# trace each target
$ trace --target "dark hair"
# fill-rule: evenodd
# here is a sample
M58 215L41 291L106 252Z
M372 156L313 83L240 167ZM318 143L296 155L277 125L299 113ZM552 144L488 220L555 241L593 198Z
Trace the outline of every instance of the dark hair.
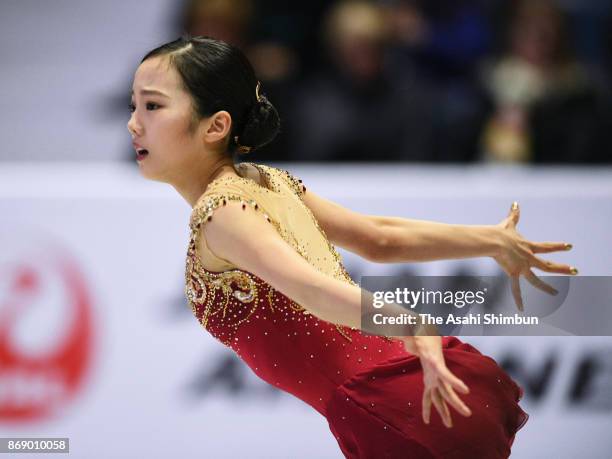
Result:
M280 128L280 119L276 109L259 90L260 100L256 97L257 78L249 61L237 47L219 40L203 36L191 36L187 35L154 49L146 54L140 63L155 56L167 56L170 64L180 75L184 89L192 96L194 108L190 130L195 128L199 120L221 110L226 110L231 115L232 123L228 150L233 154L237 151L239 146L258 148L273 140ZM237 135L239 145L234 141Z

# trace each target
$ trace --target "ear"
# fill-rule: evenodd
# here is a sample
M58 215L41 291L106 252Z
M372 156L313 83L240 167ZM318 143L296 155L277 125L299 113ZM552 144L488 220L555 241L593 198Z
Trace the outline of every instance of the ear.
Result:
M222 140L231 132L232 120L231 116L228 112L223 110L224 111L219 111L210 116L204 134L204 140L208 143L215 143Z

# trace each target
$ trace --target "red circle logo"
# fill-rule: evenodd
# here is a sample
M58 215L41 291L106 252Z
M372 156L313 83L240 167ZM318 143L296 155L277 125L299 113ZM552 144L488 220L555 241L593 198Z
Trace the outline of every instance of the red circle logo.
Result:
M18 241L11 245L5 236L0 262L0 422L29 422L42 420L53 416L79 393L91 362L93 337L91 297L81 269L65 248L58 248L57 244L41 243L39 239L24 236L20 231Z

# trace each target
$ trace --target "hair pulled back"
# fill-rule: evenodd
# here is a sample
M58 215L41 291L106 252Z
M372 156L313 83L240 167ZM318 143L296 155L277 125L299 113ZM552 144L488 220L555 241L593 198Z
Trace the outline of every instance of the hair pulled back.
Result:
M194 108L190 128L194 129L198 121L223 109L231 115L232 121L228 150L232 154L239 152L243 153L260 147L273 140L280 128L280 119L276 109L260 91L258 100L256 92L258 82L253 68L244 54L235 46L209 37L184 35L180 38L162 45L147 53L140 63L157 56L167 56L169 63L179 74L184 88L192 97Z

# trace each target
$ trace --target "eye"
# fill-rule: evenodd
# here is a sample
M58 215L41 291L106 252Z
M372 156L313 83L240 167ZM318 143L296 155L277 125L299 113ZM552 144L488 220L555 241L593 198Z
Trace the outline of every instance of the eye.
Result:
M147 110L154 110L161 107L157 104L152 102L147 102L146 105ZM130 112L134 112L136 108L134 104L132 103L131 102L128 106Z

